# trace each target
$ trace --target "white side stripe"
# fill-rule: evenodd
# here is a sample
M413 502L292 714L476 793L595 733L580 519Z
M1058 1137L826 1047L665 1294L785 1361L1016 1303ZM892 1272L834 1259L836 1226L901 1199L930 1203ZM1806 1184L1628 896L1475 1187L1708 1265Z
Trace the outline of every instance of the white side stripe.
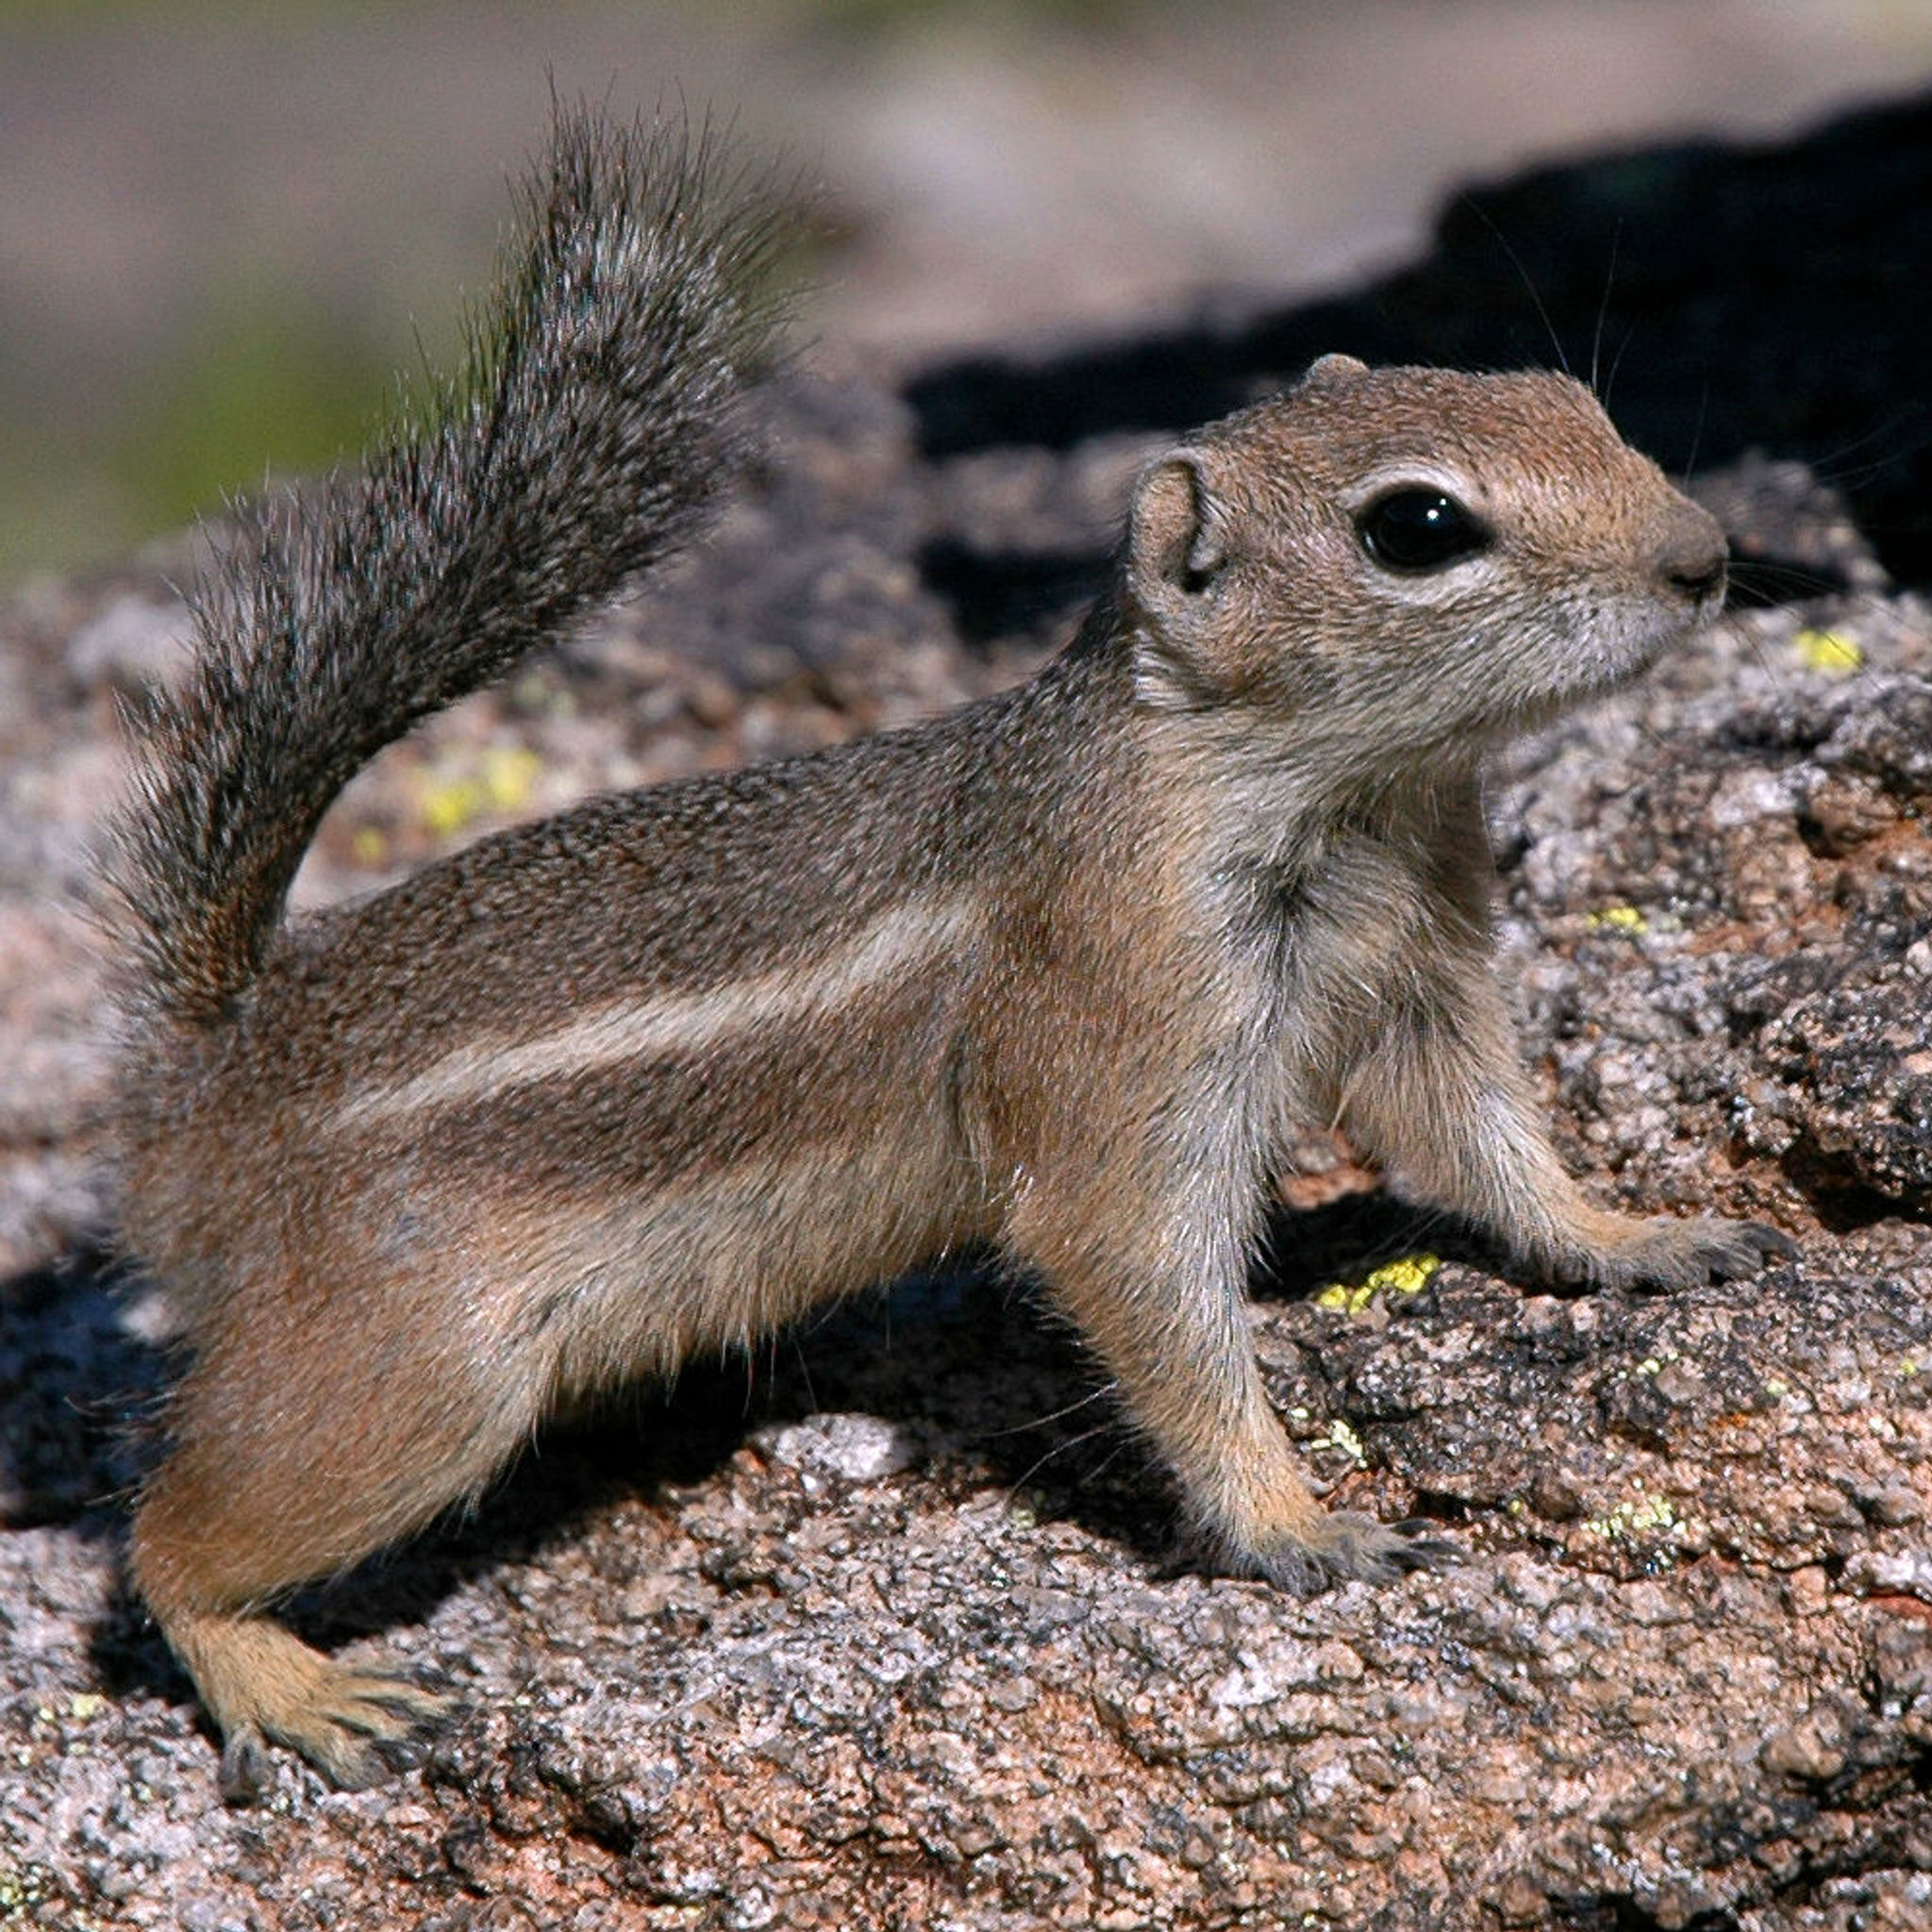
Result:
M367 1091L348 1102L336 1117L338 1126L352 1127L453 1102L483 1100L512 1088L549 1078L588 1074L633 1059L690 1055L761 1024L783 1024L834 1012L865 989L965 945L975 920L971 903L962 897L891 908L854 937L805 965L787 965L700 991L663 993L587 1012L529 1040L465 1044L416 1075Z

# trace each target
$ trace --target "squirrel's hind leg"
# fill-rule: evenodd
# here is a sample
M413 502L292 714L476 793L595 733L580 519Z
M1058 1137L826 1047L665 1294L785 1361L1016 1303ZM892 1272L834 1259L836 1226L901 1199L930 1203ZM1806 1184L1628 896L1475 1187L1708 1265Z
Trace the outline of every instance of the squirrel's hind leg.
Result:
M537 1377L465 1375L460 1349L439 1358L407 1356L404 1324L351 1357L337 1349L330 1376L268 1375L257 1355L264 1348L292 1362L314 1351L274 1312L251 1325L242 1346L208 1350L180 1385L171 1419L174 1448L151 1479L135 1515L128 1556L131 1576L225 1738L224 1789L239 1801L261 1782L264 1739L293 1748L339 1788L358 1789L396 1774L446 1709L446 1701L401 1674L333 1660L307 1646L265 1611L299 1585L338 1574L481 1491L528 1437L541 1405Z

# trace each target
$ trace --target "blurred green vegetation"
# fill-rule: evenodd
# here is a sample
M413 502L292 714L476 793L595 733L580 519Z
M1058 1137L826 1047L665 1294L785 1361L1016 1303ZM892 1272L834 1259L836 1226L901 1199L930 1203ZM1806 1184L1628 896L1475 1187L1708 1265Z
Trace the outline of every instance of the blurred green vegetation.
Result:
M146 361L121 411L91 431L72 425L38 432L30 426L0 442L0 582L38 569L65 568L220 513L225 503L275 479L318 473L356 458L394 400L397 368L394 351L308 304L301 290L263 284L209 294L200 320Z
M132 522L144 531L175 527L219 504L227 493L258 487L266 451L282 473L314 473L354 458L376 421L395 375L387 350L339 320L307 306L298 291L256 284L210 304L202 323L178 341L127 422L102 453L103 467Z

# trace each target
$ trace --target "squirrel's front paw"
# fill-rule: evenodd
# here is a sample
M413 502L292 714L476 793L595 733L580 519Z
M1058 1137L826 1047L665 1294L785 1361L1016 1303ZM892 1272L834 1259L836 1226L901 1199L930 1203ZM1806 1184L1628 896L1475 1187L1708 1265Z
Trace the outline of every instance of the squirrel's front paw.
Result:
M1418 1571L1438 1570L1461 1560L1456 1546L1433 1534L1437 1525L1417 1518L1389 1524L1359 1511L1334 1511L1324 1515L1307 1538L1283 1539L1277 1545L1243 1551L1241 1567L1303 1595L1342 1581L1360 1580L1381 1585Z
M1623 1224L1615 1240L1563 1258L1557 1271L1561 1278L1607 1286L1665 1290L1699 1286L1712 1279L1728 1281L1757 1273L1770 1260L1790 1258L1797 1251L1794 1243L1778 1230L1757 1223L1702 1216L1687 1220L1662 1216Z

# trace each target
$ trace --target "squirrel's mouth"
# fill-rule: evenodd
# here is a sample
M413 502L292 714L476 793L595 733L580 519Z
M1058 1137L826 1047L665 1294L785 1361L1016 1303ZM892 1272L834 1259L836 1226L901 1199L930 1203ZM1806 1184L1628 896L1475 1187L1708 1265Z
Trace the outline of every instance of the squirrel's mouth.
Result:
M1493 639L1485 640L1475 657L1489 673L1472 691L1474 719L1498 741L1544 725L1567 710L1626 687L1706 628L1714 613L1706 608L1687 608L1683 601L1635 598L1609 606L1596 601L1582 614L1552 608L1541 623L1525 625L1504 657L1495 651ZM1507 665L1500 675L1493 667Z
M1612 691L1644 674L1668 653L1690 641L1714 619L1720 598L1701 598L1689 606L1684 600L1644 597L1632 599L1598 612L1595 623L1577 631L1588 641L1576 654L1579 695L1593 690Z

